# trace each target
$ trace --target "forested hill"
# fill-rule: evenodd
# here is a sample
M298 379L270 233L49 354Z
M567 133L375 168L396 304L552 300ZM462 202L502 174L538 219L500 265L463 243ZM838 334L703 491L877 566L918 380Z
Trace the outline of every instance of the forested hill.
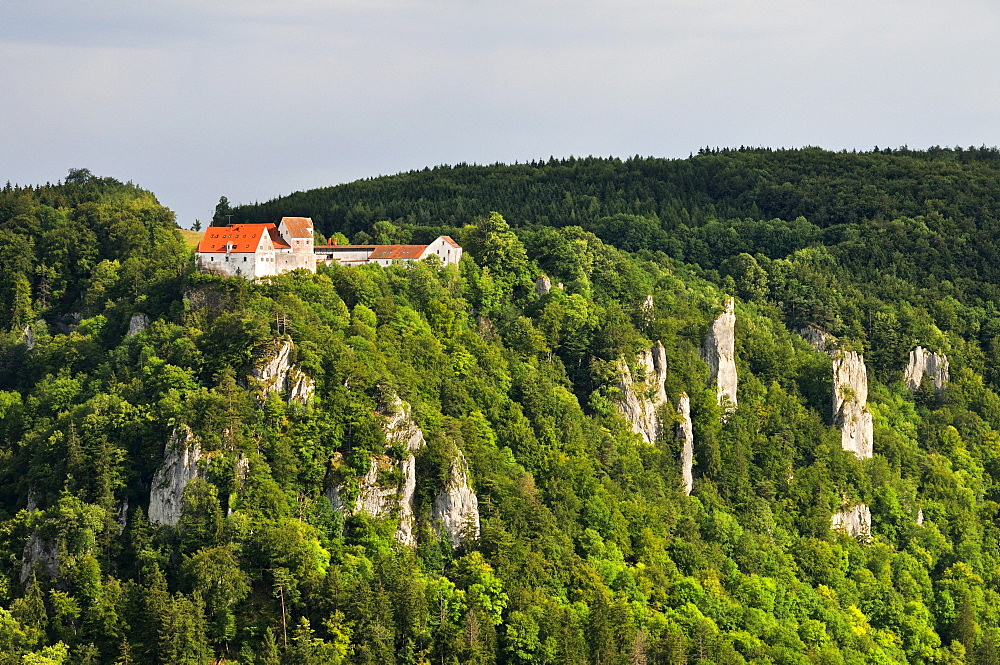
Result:
M906 279L1000 282L1000 257L995 250L1000 240L1000 152L995 148L910 150L904 149L849 153L809 148L798 150L749 149L704 151L688 159L631 158L626 160L594 158L568 159L517 165L439 167L297 193L262 204L236 207L234 220L262 221L290 214L311 216L322 232L369 233L376 222L388 220L412 230L420 240L449 227L458 227L495 209L514 227L578 225L624 250L662 250L671 257L713 268L735 251L781 258L799 248L819 244L840 246L856 270L875 268ZM915 235L898 221L920 219ZM976 293L997 300L996 289Z
M324 234L339 233L360 242L417 242L447 232L459 237L463 226L493 210L500 211L521 236L543 270L552 270L557 259L545 239L555 227L578 226L622 250L659 252L690 265L732 276L746 298L754 288L743 284L760 268L770 276L769 299L779 305L786 323L793 327L813 323L837 335L848 335L876 355L876 371L895 370L905 359L910 333L905 330L909 314L898 320L895 304L917 305L934 314L938 326L963 330L988 348L999 330L992 317L1000 292L1000 152L995 148L908 150L878 150L868 153L837 153L810 148L799 150L748 149L704 151L688 159L568 159L521 165L440 167L293 194L262 204L234 208L234 220L261 221L285 214L309 215ZM993 378L1000 377L994 370L981 367ZM882 337L874 350L868 340Z
M727 665L995 664L1000 650L1000 326L995 303L996 150L840 154L804 150L707 152L687 160L569 160L536 165L442 168L346 185L234 211L234 222L310 214L325 236L400 243L450 232L467 251L460 265L330 266L255 282L198 273L167 209L142 188L75 169L63 184L0 189L0 663L480 664ZM731 332L739 402L722 401L709 373ZM863 459L844 449L844 430L870 421L874 456ZM904 384L903 370L919 344L942 371ZM834 388L834 367L847 358L856 376ZM834 398L854 404L857 423L831 408ZM854 527L870 511L871 533Z
M885 150L866 153L829 152L817 148L779 150L777 149L704 150L688 159L632 158L628 159L572 158L513 165L471 166L443 166L297 193L260 204L235 208L235 218L243 221L271 219L277 214L307 214L325 230L339 230L351 234L381 220L398 220L418 226L465 224L469 217L500 211L514 227L531 223L554 226L587 225L616 214L642 215L657 218L668 232L682 225L695 228L711 221L743 218L792 220L802 215L821 228L876 219L886 220L935 212L981 222L994 219L1000 198L1000 153L996 148L911 150ZM643 237L630 241L644 243L650 239Z

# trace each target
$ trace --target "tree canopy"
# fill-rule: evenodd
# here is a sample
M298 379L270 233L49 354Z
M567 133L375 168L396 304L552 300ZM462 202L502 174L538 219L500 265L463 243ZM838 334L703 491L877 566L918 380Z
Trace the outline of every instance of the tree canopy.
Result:
M168 210L144 189L74 168L62 184L0 189L0 663L594 663L731 664L994 663L1000 634L1000 529L1000 330L995 317L996 149L896 150L854 154L806 150L706 150L686 160L554 160L524 165L443 167L313 191L226 212L236 223L310 214L323 234L418 242L448 233L467 249L459 267L433 261L298 271L256 282L198 273ZM862 461L843 449L831 416L831 360L796 333L803 325L817 326L866 356L876 456ZM408 449L387 437L384 413L392 395L405 402L426 443L414 454L413 547L395 539L401 516L350 510L366 483L395 488ZM666 358L664 432L651 444L633 432L620 413L619 367L659 340ZM724 419L698 348L727 296L736 296L739 407ZM460 453L479 506L480 532L456 545L430 517ZM197 472L183 488L175 525L150 522L150 498L172 439L198 443ZM250 370L278 347L315 388L308 400L252 383ZM948 355L952 376L941 393L927 382L912 394L901 380L909 352L917 345ZM694 491L683 493L673 406L690 395L695 443ZM836 510L859 502L872 509L872 539L854 538L830 528Z

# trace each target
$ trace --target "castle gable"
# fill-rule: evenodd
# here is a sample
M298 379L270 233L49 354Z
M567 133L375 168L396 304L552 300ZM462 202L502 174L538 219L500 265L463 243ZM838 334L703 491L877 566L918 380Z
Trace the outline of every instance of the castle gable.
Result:
M226 227L208 227L202 240L199 244L197 250L199 254L236 252L243 253L252 253L256 252L261 241L266 235L270 241L270 229L275 228L273 224L239 224Z
M282 235L291 238L299 238L312 239L314 228L311 218L303 217L283 217L280 223L279 227L282 231Z

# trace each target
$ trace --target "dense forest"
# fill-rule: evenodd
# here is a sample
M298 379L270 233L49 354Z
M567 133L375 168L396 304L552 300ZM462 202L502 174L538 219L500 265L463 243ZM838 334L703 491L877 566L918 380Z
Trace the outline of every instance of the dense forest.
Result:
M442 167L342 185L224 211L235 223L311 215L321 236L357 242L417 243L447 232L467 250L459 267L434 262L349 268L333 265L254 282L200 273L168 209L142 188L75 168L59 185L5 187L0 195L0 663L481 664L1000 664L1000 323L997 319L1000 153L994 149L876 150L868 153L708 149L686 160L586 158L520 165ZM831 358L798 334L804 325L823 330L867 362L875 456L864 460L843 449L834 416ZM637 358L658 341L666 359L659 431L649 443L622 416L622 372L643 373ZM720 406L699 347L729 296L735 297L738 407ZM948 357L951 377L941 391L926 380L914 391L902 381L910 352L918 345ZM450 530L436 516L455 488L475 493L479 520ZM690 396L694 451L693 489L688 497L682 481L679 399ZM871 507L871 536L831 528L836 511L858 503ZM359 508L403 491L410 478L411 513ZM280 358L289 380L275 384L261 378ZM392 422L419 434L419 446L401 443ZM173 496L168 479L188 474Z

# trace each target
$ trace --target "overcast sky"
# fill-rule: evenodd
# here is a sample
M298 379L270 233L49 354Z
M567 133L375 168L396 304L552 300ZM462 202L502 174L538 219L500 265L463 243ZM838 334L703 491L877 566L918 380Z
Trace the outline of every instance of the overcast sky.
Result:
M294 191L441 164L510 162L573 155L686 157L701 146L818 146L837 150L878 146L1000 145L1000 3L959 0L576 0L269 0L0 0L0 181L28 184L61 180L72 166L135 182L155 192L186 228L197 218L207 222L221 194L235 203L261 201Z

